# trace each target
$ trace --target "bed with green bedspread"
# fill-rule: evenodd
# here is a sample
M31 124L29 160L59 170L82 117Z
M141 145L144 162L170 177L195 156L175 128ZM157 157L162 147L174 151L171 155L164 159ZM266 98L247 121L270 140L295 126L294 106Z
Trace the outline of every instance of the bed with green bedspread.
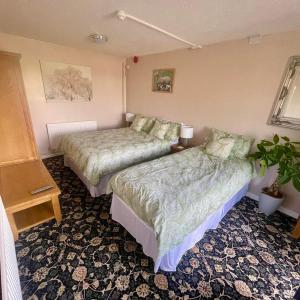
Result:
M170 141L161 140L144 132L138 132L129 128L122 128L76 133L65 135L62 139L57 151L64 153L67 158L71 160L82 173L87 180L93 185L97 185L102 176L113 173L138 163L146 161L160 157L170 151Z
M158 244L158 257L161 257L174 247L180 244L186 236L202 224L208 216L219 208L252 179L255 174L254 166L246 159L235 158L223 159L209 155L200 147L195 147L176 154L167 156L123 170L111 178L108 185L108 192L112 191L130 207L140 219L153 228Z

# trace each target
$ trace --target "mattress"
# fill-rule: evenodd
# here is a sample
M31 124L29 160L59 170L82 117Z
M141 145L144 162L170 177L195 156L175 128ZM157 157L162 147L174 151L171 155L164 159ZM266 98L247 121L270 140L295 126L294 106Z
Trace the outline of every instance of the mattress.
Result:
M125 202L135 213L138 217L154 230L157 241L158 251L157 257L161 257L175 247L183 242L184 238L204 222L207 216L218 210L246 184L252 179L255 174L254 166L247 159L232 158L224 160L207 154L199 147L195 147L176 154L170 155L123 170L112 177L108 185L108 192L112 192Z
M139 163L160 157L166 154L170 151L171 142L165 140L161 140L144 132L137 132L129 128L122 128L118 129L113 129L94 131L75 133L69 134L63 137L57 151L64 153L65 157L70 160L77 169L91 185L96 186L104 175L113 173Z
M112 218L119 223L143 246L143 252L154 260L154 272L156 272L160 269L167 271L176 271L177 266L185 252L191 248L200 240L201 240L207 230L217 228L218 224L231 208L243 198L248 190L248 184L246 184L234 195L215 211L206 217L206 219L193 231L186 236L182 242L182 243L176 246L160 257L158 251L158 246L156 236L154 230L150 226L137 216L133 209L129 206L119 197L115 194L113 194L111 209Z

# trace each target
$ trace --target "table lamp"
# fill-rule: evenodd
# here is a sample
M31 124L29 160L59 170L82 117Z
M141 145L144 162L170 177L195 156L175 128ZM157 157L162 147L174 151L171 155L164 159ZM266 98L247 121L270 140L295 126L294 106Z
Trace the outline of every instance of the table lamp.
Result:
M189 146L188 145L188 141L193 137L193 127L186 125L182 125L181 128L180 132L181 144L185 147Z
M131 124L129 123L132 123L135 117L135 114L128 112L126 112L125 117L125 118L129 125Z

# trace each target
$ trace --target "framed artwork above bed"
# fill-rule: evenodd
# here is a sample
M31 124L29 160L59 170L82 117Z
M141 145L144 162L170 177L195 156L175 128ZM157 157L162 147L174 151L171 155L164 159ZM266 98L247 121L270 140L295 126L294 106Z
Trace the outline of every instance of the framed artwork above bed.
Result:
M40 61L41 70L46 100L48 102L79 102L91 101L93 96L92 87L92 83L91 68L86 66L73 65L62 63L53 62L47 61Z
M175 73L175 69L155 69L154 71L153 69L152 80L152 91L155 92L173 93L174 81Z

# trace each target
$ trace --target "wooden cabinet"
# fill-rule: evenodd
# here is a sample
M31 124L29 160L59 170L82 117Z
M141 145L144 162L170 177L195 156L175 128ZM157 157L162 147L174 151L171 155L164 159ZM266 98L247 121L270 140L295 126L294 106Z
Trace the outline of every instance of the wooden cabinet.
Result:
M29 110L25 94L20 65L20 55L0 51L0 193L3 199L3 202L15 239L18 239L18 233L53 218L60 222L61 218L61 213L58 196L61 192L38 156L31 121ZM46 186L52 186L48 190L32 195L31 191L41 188Z
M31 120L25 94L20 65L20 55L4 52L0 52L0 146L0 166L21 162L29 160L33 160L38 158L35 140L32 129Z

